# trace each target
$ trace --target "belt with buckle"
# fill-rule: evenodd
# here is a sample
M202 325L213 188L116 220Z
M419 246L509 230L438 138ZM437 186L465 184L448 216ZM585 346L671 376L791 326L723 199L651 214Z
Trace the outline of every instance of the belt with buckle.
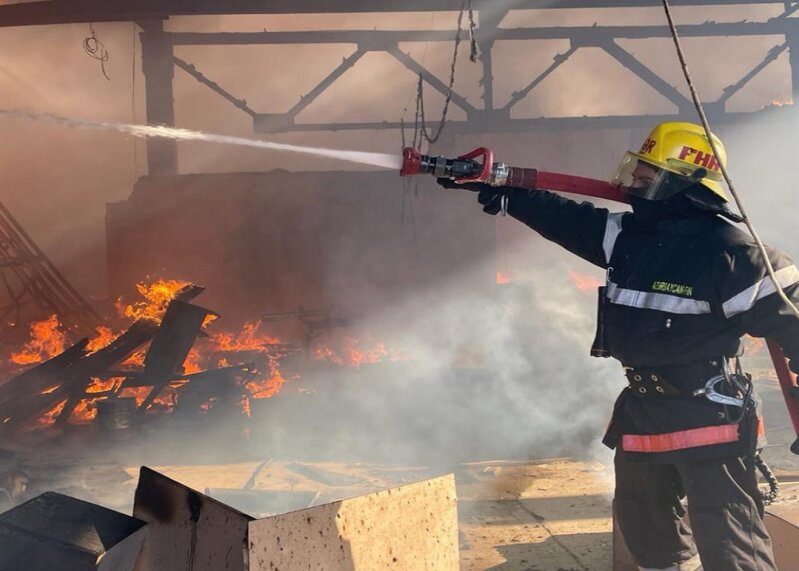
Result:
M640 368L625 367L625 374L629 383L628 385L631 390L633 395L639 398L666 397L677 397L681 396L681 392L664 378L658 371Z

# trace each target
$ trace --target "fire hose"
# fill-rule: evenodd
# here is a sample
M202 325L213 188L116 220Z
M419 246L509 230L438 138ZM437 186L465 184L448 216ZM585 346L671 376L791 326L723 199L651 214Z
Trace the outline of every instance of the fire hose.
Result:
M626 194L617 187L607 182L589 178L542 171L536 169L513 167L503 163L494 161L492 150L485 148L480 148L456 158L433 157L424 155L412 148L405 148L403 152L403 160L400 176L408 176L422 174L430 174L439 178L443 177L452 179L460 183L479 182L499 187L505 186L523 189L536 189L575 194L625 203L629 202ZM774 339L766 339L767 345L797 439L790 447L791 452L799 455L799 388L796 375L789 369L787 360L779 344Z

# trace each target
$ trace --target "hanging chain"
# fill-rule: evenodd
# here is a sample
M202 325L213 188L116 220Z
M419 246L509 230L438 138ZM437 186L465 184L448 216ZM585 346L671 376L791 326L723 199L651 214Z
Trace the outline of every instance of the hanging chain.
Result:
M440 139L446 124L454 86L458 57L458 52L462 39L464 14L468 12L469 25L470 61L476 62L478 58L477 42L475 34L476 26L472 4L472 0L465 0L458 16L453 55L450 68L450 74L442 114L437 126L432 134L427 126L424 99L424 81L422 73L418 76L412 143L413 148L419 149L423 143L434 144ZM401 133L403 149L406 145L405 123L401 120Z
M470 60L473 64L477 62L479 55L475 33L476 29L476 25L474 17L474 12L472 8L472 0L468 0L469 35L470 41Z

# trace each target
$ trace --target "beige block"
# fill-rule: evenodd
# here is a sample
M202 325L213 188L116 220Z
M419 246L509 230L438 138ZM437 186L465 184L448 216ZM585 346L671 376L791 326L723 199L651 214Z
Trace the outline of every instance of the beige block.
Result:
M181 484L143 466L135 496L134 513L140 519L148 523L148 534L136 571L165 571L172 570L211 571L245 571L247 524L252 518Z
M250 571L309 569L331 571L376 571L383 568L401 571L456 571L459 567L457 509L454 475L442 477L291 513L254 521L249 524Z
M796 548L799 544L799 517L791 519L784 518L767 512L764 519L767 528L772 540L773 550L778 569L785 570L799 569L799 549Z
M144 542L149 531L146 525L116 545L106 552L99 561L97 568L98 571L135 571L140 560L142 548Z

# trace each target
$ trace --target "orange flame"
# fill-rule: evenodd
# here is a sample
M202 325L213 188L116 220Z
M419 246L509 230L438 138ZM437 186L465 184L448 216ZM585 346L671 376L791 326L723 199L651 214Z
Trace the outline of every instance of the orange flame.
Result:
M56 405L49 411L43 415L39 421L39 426L50 426L54 424L56 420L63 410L68 400L65 399Z
M496 284L501 285L510 283L510 277L506 274L502 272L497 272L496 277Z
M229 333L225 332L212 335L212 340L217 350L229 352L254 351L265 352L268 350L268 345L280 343L280 339L275 337L258 333L261 324L260 320L255 322L247 322L240 333Z
M70 416L69 422L72 424L86 424L91 422L96 418L97 414L96 401L100 399L82 399L73 410Z
M286 381L279 370L276 370L269 379L262 381L250 381L245 385L254 399L270 398L279 392Z
M91 383L87 388L85 392L90 394L99 393L106 393L115 390L124 379L121 377L115 377L104 380L99 378L92 378Z
M136 287L138 292L146 299L126 306L122 304L121 299L116 302L117 309L121 315L135 319L148 318L160 321L167 306L176 296L179 291L191 283L180 280L159 280L151 284L139 283Z
M580 291L589 291L594 292L599 287L603 285L601 280L594 276L581 274L575 271L569 271L570 277L573 282Z
M195 348L191 349L184 362L183 366L184 374L188 375L200 372L205 369L201 365L201 363L203 358L199 351Z
M119 336L119 334L115 334L111 329L105 326L97 326L96 330L98 334L96 338L91 339L87 347L88 353L93 353L107 346Z
M316 347L314 350L314 358L318 360L326 360L342 366L352 366L357 368L364 364L372 364L387 361L395 361L408 359L407 357L399 352L389 350L383 342L376 343L370 348L361 350L360 341L353 337L346 336L341 344L343 346L338 350L326 345Z
M140 406L148 396L152 389L151 387L141 386L143 387L126 387L121 390L119 394L119 398L135 398L136 406Z
M30 327L31 338L19 352L12 353L10 359L14 364L24 365L42 362L55 356L64 351L66 342L65 335L59 330L60 324L55 314L45 320L32 323Z

